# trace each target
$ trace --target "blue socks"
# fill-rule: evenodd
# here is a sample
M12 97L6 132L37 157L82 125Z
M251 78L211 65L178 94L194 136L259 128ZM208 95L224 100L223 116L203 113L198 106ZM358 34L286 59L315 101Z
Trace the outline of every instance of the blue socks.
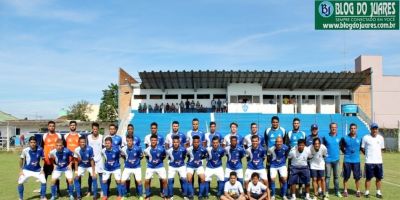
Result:
M283 182L282 183L281 194L282 198L284 196L286 196L288 187L287 181Z
M51 186L51 196L54 197L56 196L57 188L57 187L55 184Z
M237 180L243 185L243 178L238 178ZM246 189L247 189L247 188L246 187Z
M276 188L275 181L271 181L270 185L271 191L271 196L275 196L275 190Z
M19 184L17 188L18 188L19 198L22 199L23 199L24 187L24 185L23 184Z
M75 187L76 194L79 199L81 196L81 185L79 181L79 177L75 177L74 183Z
M199 193L199 197L204 197L209 193L206 193L206 189L208 185L207 182L201 182L200 185Z
M138 184L137 185L137 189L138 195L140 198L143 194L143 187L141 183L140 183Z
M72 196L73 194L73 184L71 183L72 184L68 184L68 190L69 196ZM79 181L79 180L78 179L78 181Z
M106 181L106 183L102 182L101 186L102 188L103 196L107 197L108 195L107 193L108 189L108 185Z
M207 181L205 183L205 196L208 196L210 187L210 183L211 182Z
M46 194L46 183L42 183L41 186L40 194L41 198L44 198Z
M97 193L97 188L98 190L97 186L98 188L97 183L97 178L93 179L92 180L92 189L93 197L96 197Z
M193 197L194 195L194 191L193 184L188 182L187 187L187 193L188 197Z
M173 192L174 178L170 178L169 180L168 178L168 191L166 195L167 197L171 197L173 196Z
M146 191L145 192L146 197L150 197L151 196L150 187L149 188L145 188Z
M218 191L217 195L220 196L224 193L224 189L225 181L218 181Z

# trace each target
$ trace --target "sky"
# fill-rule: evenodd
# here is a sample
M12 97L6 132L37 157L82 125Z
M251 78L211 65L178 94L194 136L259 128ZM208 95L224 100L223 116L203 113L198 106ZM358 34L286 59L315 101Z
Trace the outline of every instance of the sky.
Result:
M21 118L38 119L50 119L58 117L59 111L68 107L79 100L86 100L99 105L103 90L111 83L117 83L119 67L136 77L139 71L196 70L265 70L298 71L333 71L354 70L354 59L360 55L383 55L384 75L400 75L400 31L323 31L314 29L314 1L304 1L282 0L276 1L254 0L240 0L222 1L218 0L182 1L171 0L165 1L98 1L74 0L64 1L42 0L0 0L0 110Z

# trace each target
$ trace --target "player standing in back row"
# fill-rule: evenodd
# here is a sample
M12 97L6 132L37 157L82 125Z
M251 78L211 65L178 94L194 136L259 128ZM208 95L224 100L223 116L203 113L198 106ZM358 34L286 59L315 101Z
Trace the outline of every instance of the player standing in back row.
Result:
M376 198L383 198L381 191L381 182L383 178L383 167L382 152L385 148L384 142L384 138L379 134L378 126L376 123L372 123L370 127L371 129L371 133L363 137L362 142L361 149L365 156L365 186L366 190L364 196L369 199L369 191L371 179L375 177L376 179L376 191L377 189Z
M356 132L357 130L357 124L350 124L350 132L347 136L343 137L340 146L342 151L344 155L343 168L342 166L343 172L343 183L344 189L343 196L348 197L347 185L347 181L349 180L351 172L353 173L353 178L355 179L356 191L356 197L361 197L360 186L361 173L360 160L361 138L358 137Z

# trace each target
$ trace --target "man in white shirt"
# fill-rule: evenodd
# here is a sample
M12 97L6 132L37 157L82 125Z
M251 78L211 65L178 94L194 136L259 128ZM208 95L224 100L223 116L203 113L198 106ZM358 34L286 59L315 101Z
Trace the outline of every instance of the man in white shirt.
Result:
M310 149L312 157L310 161L309 160L310 165L310 169L311 175L314 191L314 197L318 197L318 188L321 188L323 196L323 199L328 199L325 195L326 190L325 183L325 162L324 160L327 154L327 148L322 144L320 138L316 136L313 140L313 145L310 145Z
M102 178L103 168L104 165L103 160L101 153L103 146L103 135L99 135L99 124L95 122L93 123L92 124L92 133L87 136L87 138L88 146L92 147L94 156L93 159L95 163L95 170L97 174L98 172L99 177L98 179L101 185ZM92 176L88 176L88 187L89 187L88 191L92 191ZM97 194L91 194L94 196Z
M365 179L366 177L365 186L366 190L364 194L366 198L369 198L369 194L370 182L373 177L377 178L376 179L376 187L377 191L376 198L383 198L381 191L381 181L383 178L382 154L382 150L385 149L384 144L384 139L379 133L378 126L376 123L372 123L370 127L371 129L371 133L363 137L361 146L361 150L365 155Z
M305 147L306 143L305 139L299 139L296 147L292 148L290 152L289 153L288 157L291 161L290 172L289 183L292 196L292 200L296 200L296 186L299 184L304 184L306 189L306 200L310 200L310 194L309 196L310 188L310 172L308 164L308 159L311 158L311 152L308 147Z

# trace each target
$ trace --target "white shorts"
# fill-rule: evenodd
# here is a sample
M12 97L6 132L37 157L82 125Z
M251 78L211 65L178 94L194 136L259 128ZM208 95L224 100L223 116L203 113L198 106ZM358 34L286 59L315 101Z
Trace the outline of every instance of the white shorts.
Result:
M285 177L286 179L287 175L287 167L285 166L280 167L276 168L270 167L270 175L271 179L275 179L276 176L279 171L279 175L282 177Z
M29 177L33 177L39 180L42 184L46 184L46 180L43 172L43 174L39 173L41 172L36 172L28 170L23 169L23 175L19 176L18 180L18 184L23 184Z
M140 167L136 168L124 168L122 175L122 176L121 180L124 181L129 180L131 175L133 174L135 176L135 180L139 182L142 180L142 172Z
M251 179L252 174L254 173L258 173L261 179L264 180L268 180L268 178L267 174L266 169L253 170L251 169L246 169L245 176L245 181L250 181Z
M66 178L68 179L72 179L73 177L73 173L71 169L67 169L66 171L53 170L52 175L52 179L55 180L60 178L62 174L63 173L64 173Z
M218 181L224 181L224 171L222 167L214 168L210 168L206 167L205 172L205 181L210 181L212 180L212 176L214 175L216 176Z
M93 173L92 167L78 167L77 174L77 176L81 176L84 175L84 174L87 170L91 176L93 176L92 172ZM96 172L96 168L95 170L95 174L97 174Z
M174 178L176 173L178 173L180 177L182 177L186 178L186 167L184 166L178 167L178 168L170 166L169 165L168 172L168 178L170 179Z
M200 167L194 168L186 167L186 172L187 174L191 174L193 175L196 171L198 175L203 174L204 174L204 170L203 166L198 166Z
M147 180L152 178L154 174L157 174L158 175L160 179L165 179L167 178L166 173L166 171L164 167L159 167L161 168L147 168L146 170L145 179L147 179Z
M229 180L230 174L233 170L234 171L237 173L237 178L243 179L243 169L232 170L228 168L226 168L225 171L225 178L228 178Z
M103 173L104 169L104 163L102 159L101 159L97 161L95 161L96 174L97 173Z
M107 181L110 177L112 173L114 175L114 179L117 181L121 180L121 169L117 169L113 171L109 171L105 170L103 172L102 179L103 181Z

